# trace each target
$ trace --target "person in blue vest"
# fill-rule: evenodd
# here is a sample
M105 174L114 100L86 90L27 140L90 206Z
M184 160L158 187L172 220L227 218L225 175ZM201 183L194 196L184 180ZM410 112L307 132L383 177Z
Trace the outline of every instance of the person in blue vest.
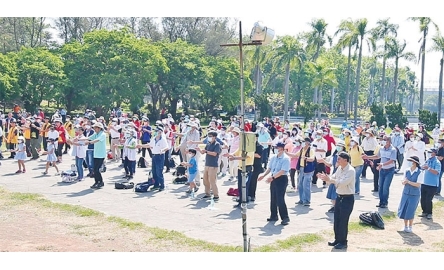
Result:
M433 205L432 201L439 185L439 176L441 169L441 163L437 157L438 149L434 148L428 150L431 156L425 163L422 167L423 170L425 170L424 177L424 182L421 186L421 199L420 201L422 210L422 214L419 215L419 217L425 217L428 219L432 219L432 215Z

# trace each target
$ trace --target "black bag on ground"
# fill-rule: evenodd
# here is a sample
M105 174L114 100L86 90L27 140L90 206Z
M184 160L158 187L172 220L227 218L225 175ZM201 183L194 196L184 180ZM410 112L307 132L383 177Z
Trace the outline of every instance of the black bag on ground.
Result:
M140 157L137 163L137 167L142 168L147 168L146 165L146 163L145 158L141 157Z
M148 181L136 184L134 188L134 191L137 192L148 192L149 188L155 184L155 181L153 177L152 176L152 172L150 171L148 175Z
M188 180L186 176L180 176L176 177L173 181L173 184L185 184Z
M115 182L115 189L133 189L134 187L134 183L132 182L122 181L120 182Z
M178 165L180 166L177 166L176 170L175 175L179 177L180 176L181 176L185 175L186 171L186 167L182 165Z
M359 219L364 223L368 225L376 227L380 229L384 229L384 222L379 212L373 212L366 212L359 215Z

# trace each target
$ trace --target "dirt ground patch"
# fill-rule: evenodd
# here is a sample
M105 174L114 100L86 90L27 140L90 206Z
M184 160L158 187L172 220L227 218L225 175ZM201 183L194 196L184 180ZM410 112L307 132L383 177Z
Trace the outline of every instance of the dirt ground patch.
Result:
M187 246L179 244L173 233L170 239L167 234L160 237L142 226L123 226L124 221L115 222L108 217L101 214L82 217L73 212L47 206L39 200L29 200L21 201L13 198L9 192L0 191L0 248L1 252L155 252L214 251L214 249L208 250L205 243ZM444 251L444 236L442 232L444 221L443 203L439 202L435 208L434 219L430 220L418 218L414 220L413 233L400 232L404 223L396 217L386 221L386 230L379 230L368 227L361 226L355 223L350 227L348 252L391 251L398 251L402 252L413 251L431 252ZM319 233L323 240L310 244L302 244L299 250L305 252L324 252L333 250L325 243L333 238L332 230ZM291 247L282 251L296 250Z

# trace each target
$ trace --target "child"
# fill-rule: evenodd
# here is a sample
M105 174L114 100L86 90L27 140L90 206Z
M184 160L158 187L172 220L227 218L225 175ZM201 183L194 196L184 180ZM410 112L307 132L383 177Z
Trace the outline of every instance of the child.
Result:
M21 173L25 173L26 171L24 162L27 156L26 151L26 149L25 140L23 136L19 136L18 138L18 142L17 149L10 151L16 153L15 157L13 158L18 161L19 170L15 172L17 173L15 174ZM22 168L23 166L23 170Z
M188 151L187 158L190 162L183 162L180 164L188 168L188 176L189 190L185 193L189 194L192 193L192 192L194 188L194 192L198 192L198 188L195 183L195 179L198 172L198 165L195 157L196 153L196 149L189 149Z
M58 168L56 164L58 160L58 159L55 153L55 139L53 138L48 138L48 143L47 148L48 150L46 154L47 154L47 159L46 168L45 172L41 173L44 175L47 175L49 166L51 165L56 168L57 173L55 174L58 175L60 174Z

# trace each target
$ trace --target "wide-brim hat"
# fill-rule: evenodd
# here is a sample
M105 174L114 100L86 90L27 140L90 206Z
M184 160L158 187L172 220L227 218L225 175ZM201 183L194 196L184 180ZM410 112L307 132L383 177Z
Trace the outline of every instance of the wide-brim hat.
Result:
M241 133L241 131L238 127L234 127L232 130L232 132L235 132L239 134Z
M336 146L346 147L345 146L345 142L342 141L338 141L336 144Z
M359 137L353 137L352 136L351 141L356 141L354 142L359 143Z
M350 133L351 135L351 131L347 128L344 128L342 132L343 133Z
M418 157L416 156L412 156L409 158L407 158L407 161L414 162L418 165L420 165L420 162Z
M265 126L262 124L264 123L258 123L256 126L260 128Z
M98 128L103 129L104 128L102 123L98 122L97 122L91 127L95 128L93 127L100 127Z
M58 122L62 123L62 119L60 118L55 118L54 121L55 122L53 123Z

